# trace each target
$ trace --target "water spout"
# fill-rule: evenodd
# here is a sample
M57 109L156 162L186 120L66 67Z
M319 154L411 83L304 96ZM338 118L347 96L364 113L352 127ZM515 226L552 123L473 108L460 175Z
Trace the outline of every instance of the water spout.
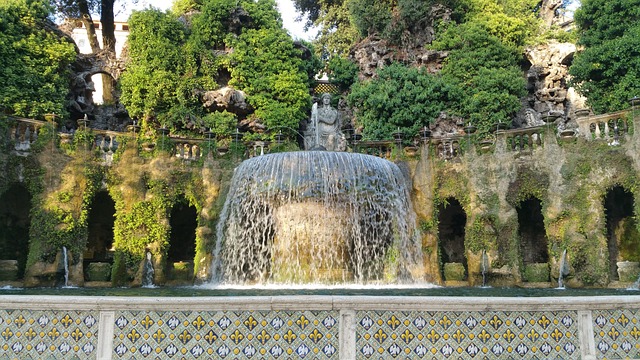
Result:
M558 280L558 287L559 289L563 289L565 288L564 283L564 277L569 275L569 271L570 271L568 262L567 261L567 250L565 249L562 254L560 261Z
M482 287L486 287L487 286L486 279L490 266L488 255L487 256L486 250L482 249L481 262L482 282Z
M64 268L64 287L68 287L69 271L67 248L64 245L62 248L62 260Z
M143 267L142 280L142 287L154 287L154 281L153 283L155 271L153 265L152 259L152 255L150 251L146 251L146 259Z

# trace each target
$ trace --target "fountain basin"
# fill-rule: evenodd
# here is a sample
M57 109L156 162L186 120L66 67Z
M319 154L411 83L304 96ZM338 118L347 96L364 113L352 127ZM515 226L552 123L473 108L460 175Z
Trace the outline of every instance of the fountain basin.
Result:
M401 354L414 358L444 357L455 353L456 358L471 359L483 354L493 359L526 358L594 359L599 358L634 358L640 356L636 343L637 323L640 319L640 296L601 296L512 298L494 297L319 296L191 297L137 297L37 296L3 295L0 299L0 316L7 339L0 351L0 356L17 357L71 357L107 359L140 358L153 354L165 356L179 354L219 358L282 357L294 359L312 358L349 360L379 356L390 358ZM618 334L615 338L606 335L613 326ZM56 337L38 336L40 332L60 335ZM37 336L29 336L31 328Z

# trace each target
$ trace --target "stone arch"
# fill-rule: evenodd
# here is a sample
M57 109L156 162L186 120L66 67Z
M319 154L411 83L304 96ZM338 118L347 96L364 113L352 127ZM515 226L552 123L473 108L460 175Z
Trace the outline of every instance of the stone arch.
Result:
M191 280L193 277L193 263L195 256L197 220L197 210L195 206L190 204L184 195L180 195L171 210L169 222L171 230L166 260L168 268L168 280Z
M465 242L467 215L461 204L456 198L451 197L438 206L438 221L439 249L442 266L443 277L446 281L455 280L466 280L468 272L465 248Z
M28 253L29 243L30 212L32 196L26 187L21 183L13 183L0 196L0 281L11 281L23 278Z
M611 279L625 281L635 280L638 276L638 269L637 264L640 260L640 236L634 214L634 194L619 185L615 185L606 192L603 201L607 242L610 277ZM635 264L629 264L630 261Z
M519 252L524 266L525 280L535 282L545 282L549 281L549 253L548 248L549 244L544 225L544 217L542 211L542 204L541 200L534 196L530 196L523 200L516 206L518 221Z
M113 261L113 241L114 235L115 205L114 201L106 190L100 190L94 195L89 212L87 225L88 231L87 242L83 258L83 266L85 270L85 277L87 281L105 281L109 280L110 270L110 265Z

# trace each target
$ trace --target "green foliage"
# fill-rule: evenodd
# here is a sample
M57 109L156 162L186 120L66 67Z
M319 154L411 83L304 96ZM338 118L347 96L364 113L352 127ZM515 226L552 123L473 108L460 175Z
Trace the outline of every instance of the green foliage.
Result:
M66 114L65 103L68 91L69 73L69 66L75 59L76 53L73 44L62 39L45 28L50 9L46 0L9 0L0 2L0 58L2 62L0 69L0 102L9 112L19 116L40 117L46 113Z
M239 36L233 43L234 51L230 56L230 61L234 65L231 71L232 79L229 84L244 90L248 96L248 100L256 110L255 115L269 128L274 128L278 126L297 128L299 121L305 118L311 102L307 87L307 76L302 62L299 57L299 52L283 29L261 29L257 30L249 29Z
M628 99L640 94L640 65L636 60L640 51L640 26L637 21L640 17L640 4L635 0L584 0L580 9L576 10L575 18L579 31L579 44L584 46L584 50L577 53L570 69L572 83L580 93L587 97L588 104L598 113L609 112L623 109L628 107Z
M447 110L460 93L460 88L447 82L441 77L432 75L421 69L407 67L396 63L386 67L378 71L378 77L372 80L355 83L347 99L349 103L357 108L356 121L358 126L364 126L364 139L391 139L393 133L399 128L408 137L413 137L420 128L434 121L441 111Z
M203 118L204 125L218 138L229 136L235 129L237 122L235 114L225 111L220 112L215 112L207 114Z
M439 41L433 44L436 49L450 49L450 53L442 72L443 77L463 91L456 107L461 115L470 121L478 128L479 132L486 132L494 124L498 122L511 123L511 118L520 108L521 104L519 99L526 95L525 80L518 66L518 52L515 47L507 45L497 37L491 34L479 24L468 23L449 28Z
M365 37L374 34L381 34L386 32L391 23L392 15L392 9L393 3L389 0L347 0L353 23L361 36Z
M358 65L346 58L338 55L339 56L332 56L329 60L327 65L328 75L330 82L338 86L343 91L348 90L352 84L356 82L358 77Z
M310 105L310 97L307 90L311 75L315 74L320 65L317 57L311 56L302 61L302 54L282 27L282 22L273 0L207 0L203 1L189 1L179 4L176 14L189 9L199 9L197 13L191 14L186 25L173 14L150 10L134 13L130 18L131 34L129 38L130 62L121 79L122 99L131 116L142 119L143 132L160 124L178 133L183 129L219 128L219 133L230 127L235 128L229 117L221 118L216 115L209 116L200 103L200 96L203 92L215 90L222 86L229 85L246 93L248 102L254 107L255 113L250 115L265 124L268 129L280 126L298 127L298 122L305 117ZM203 125L202 117L205 122L215 122L215 126Z

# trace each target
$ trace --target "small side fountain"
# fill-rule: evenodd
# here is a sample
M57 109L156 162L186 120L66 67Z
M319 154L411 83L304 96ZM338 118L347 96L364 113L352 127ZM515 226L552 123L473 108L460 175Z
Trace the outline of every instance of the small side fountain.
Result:
M559 266L558 283L558 289L563 289L565 288L564 281L564 277L568 276L570 271L568 262L567 261L567 250L565 249L562 254L560 260Z
M63 285L64 287L68 287L69 274L69 270L68 257L67 249L64 245L62 248L62 253L63 273L63 280L64 278Z
M145 262L143 266L142 279L142 287L154 287L154 277L155 271L153 265L152 259L152 255L150 251L146 251L146 258Z
M481 264L482 282L482 288L487 287L487 276L490 266L488 255L487 256L486 250L482 250L481 260Z

